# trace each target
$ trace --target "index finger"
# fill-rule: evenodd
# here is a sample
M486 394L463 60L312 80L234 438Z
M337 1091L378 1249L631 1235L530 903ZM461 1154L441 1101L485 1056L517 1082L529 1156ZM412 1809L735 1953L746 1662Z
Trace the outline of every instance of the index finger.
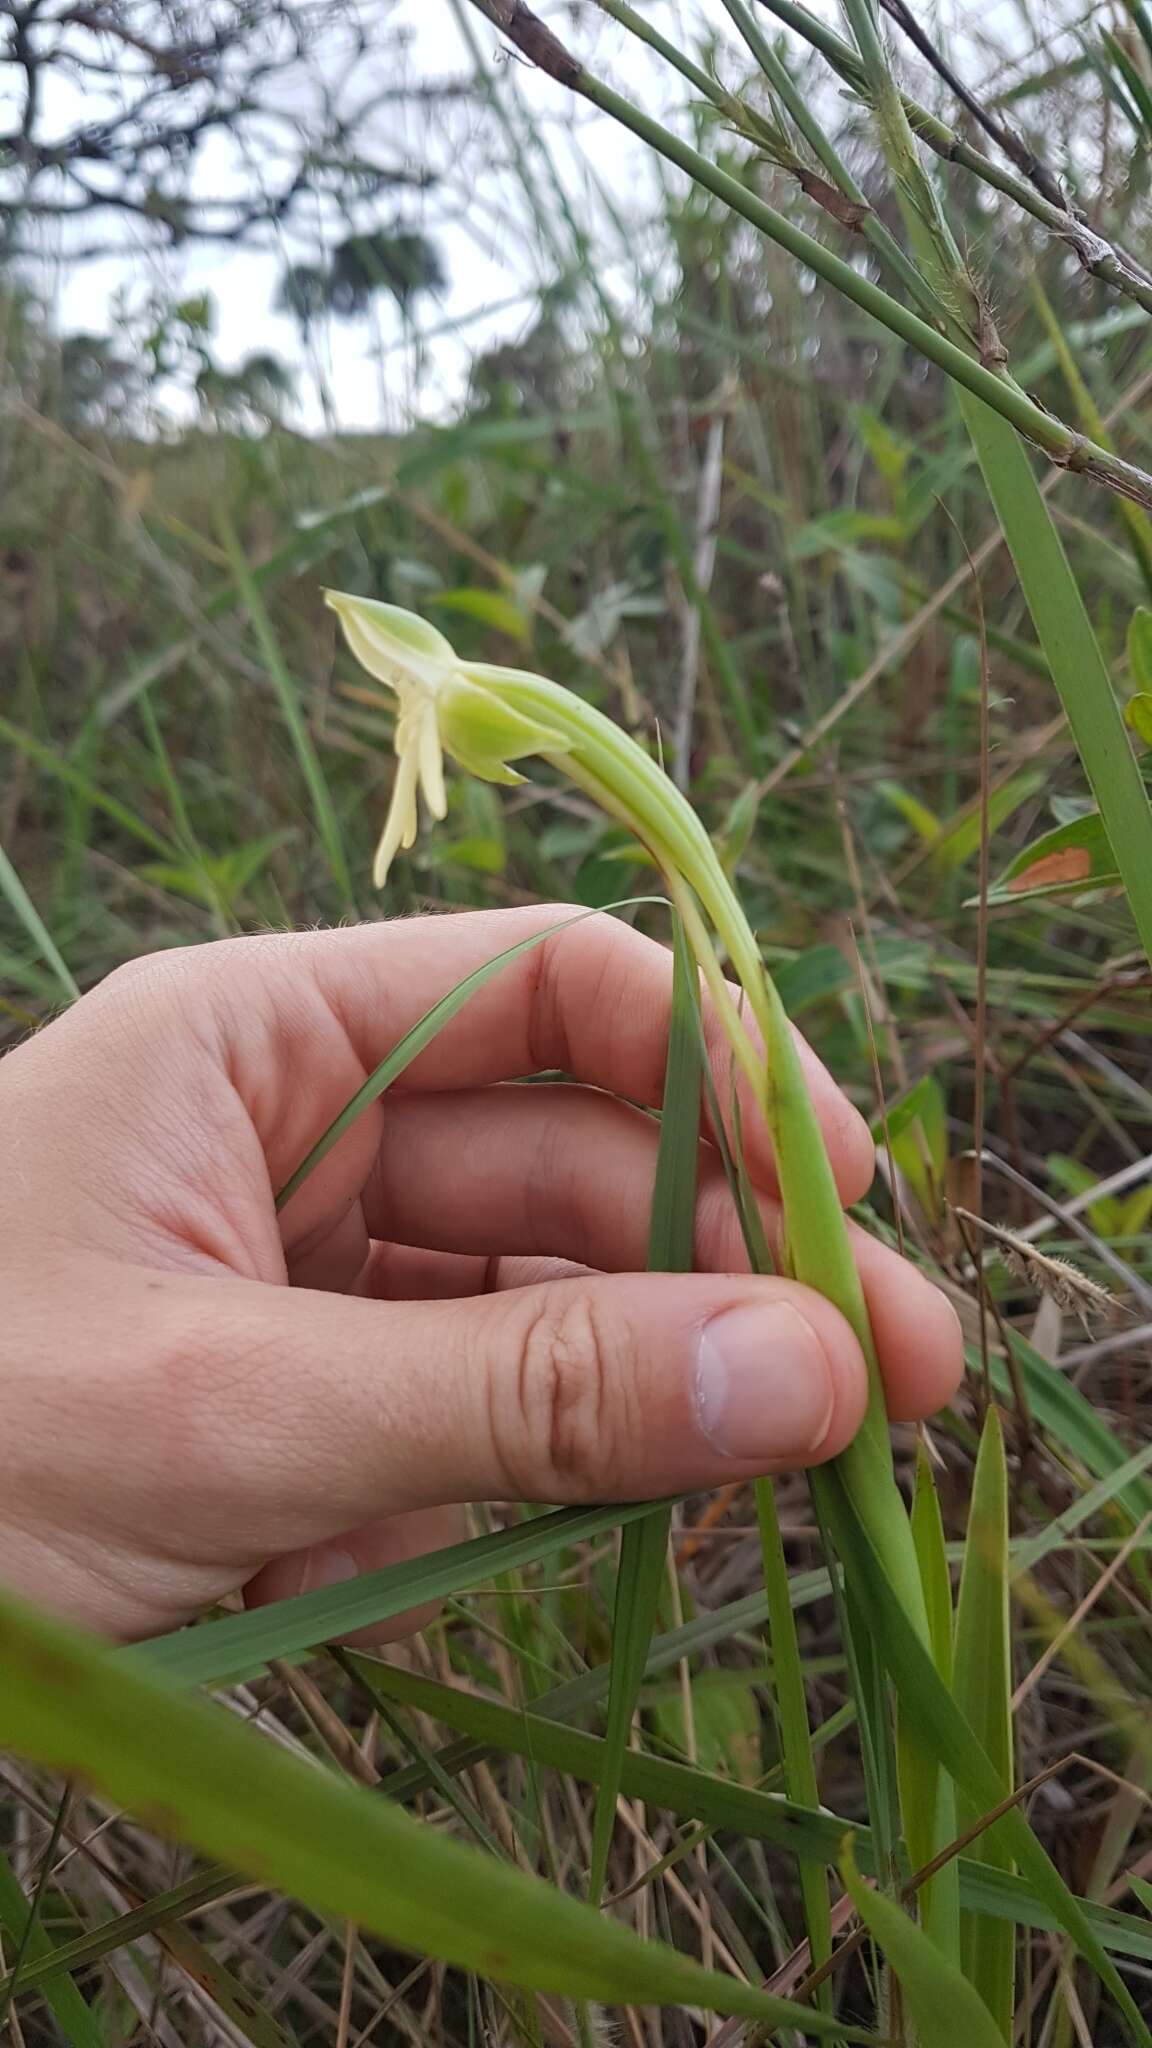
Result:
M462 979L503 951L538 933L550 934L480 989L395 1083L402 1090L442 1091L480 1086L554 1069L652 1109L661 1106L672 990L670 951L615 917L595 913L574 922L571 906L549 905L488 912L458 913L300 935L224 942L237 968L258 966L263 1008L274 1018L277 1054L296 1036L290 1079L295 1105L307 1102L317 1138L355 1087L421 1017ZM796 1034L808 1082L842 1199L858 1200L871 1182L874 1156L868 1128L803 1039ZM703 1025L718 1096L723 1104L737 1086L750 1173L758 1186L773 1188L775 1176L768 1137L742 1080L733 1075L729 1043L706 996ZM361 1070L334 1089L338 1069L302 999L310 990L339 1024ZM239 974L235 993L244 998L233 1016L241 1050L254 1025L250 978ZM264 1137L277 1152L285 1124L278 1116ZM266 1068L254 1099L270 1100ZM230 973L216 982L217 995L233 980Z

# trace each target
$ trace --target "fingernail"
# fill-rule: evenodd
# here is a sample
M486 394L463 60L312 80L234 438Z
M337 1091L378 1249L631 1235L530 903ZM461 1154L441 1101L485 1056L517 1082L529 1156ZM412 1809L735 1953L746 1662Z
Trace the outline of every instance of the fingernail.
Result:
M834 1393L824 1346L808 1321L788 1303L761 1307L746 1305L724 1311L705 1322L698 1340L696 1376L697 1416L702 1433L723 1455L749 1462L801 1460L815 1453L826 1438L833 1417Z
M311 1592L343 1583L360 1575L360 1565L353 1555L344 1549L323 1547L311 1550L307 1561L301 1591Z

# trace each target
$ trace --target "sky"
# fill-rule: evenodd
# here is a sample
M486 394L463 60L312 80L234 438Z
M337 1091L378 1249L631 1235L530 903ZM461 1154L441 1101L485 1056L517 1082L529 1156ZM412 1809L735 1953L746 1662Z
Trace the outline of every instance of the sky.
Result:
M398 427L413 415L450 418L466 391L469 365L478 350L522 333L534 315L536 287L556 272L556 255L541 242L508 159L507 132L486 111L457 102L437 111L402 106L390 97L369 120L380 155L435 165L441 181L430 191L384 195L377 218L427 230L441 249L450 283L440 301L424 299L419 318L427 340L417 353L406 346L396 311L382 294L372 321L327 322L310 359L295 323L272 309L284 264L313 254L306 236L295 234L267 248L201 245L174 256L121 229L123 253L80 265L62 258L49 268L57 321L66 332L114 330L121 304L136 310L153 294L212 293L216 308L215 358L222 367L234 367L252 350L271 350L291 364L298 379L297 424L315 430L325 421L315 371L320 368L340 428ZM648 200L656 196L658 169L639 144L613 122L504 50L495 31L462 0L395 0L385 15L389 41L354 80L363 101L403 79L424 83L472 76L480 58L505 109L530 106L572 203L592 228L607 284L627 293L629 264L644 257L642 225ZM678 80L591 5L555 0L541 8L591 65L673 122L684 93ZM696 47L702 23L728 22L720 0L655 0L647 11L688 48ZM1010 47L1019 34L1015 0L994 0L977 15L982 29ZM199 173L207 190L235 171L235 163L208 156ZM74 89L62 83L59 119L75 115ZM547 181L550 169L528 143L531 175ZM636 224L631 245L611 219L614 210ZM835 19L835 0L817 0L819 11ZM299 79L291 87L307 105L308 80Z
M416 366L394 309L383 294L371 321L327 322L317 345L339 426L363 429L398 423L414 407L428 417L449 417L466 390L469 364L477 350L521 333L534 315L535 289L556 267L533 232L516 178L490 159L499 132L485 115L454 102L437 114L422 106L406 109L390 98L369 128L382 157L435 165L442 179L430 192L386 194L378 203L378 219L426 229L441 248L449 281L443 298L423 300L419 324L431 334ZM137 310L151 295L211 293L217 310L213 353L222 367L235 367L250 351L269 349L293 365L299 379L299 424L317 428L324 420L309 356L294 321L273 310L277 284L287 262L313 256L314 245L307 231L291 233L271 246L204 244L176 253L153 246L129 227L114 229L124 253L77 264L62 254L47 270L58 325L68 332L115 330L121 307ZM398 39L355 86L368 97L373 77L394 88L399 75L424 83L472 76L478 53L506 102L515 103L529 68L504 56L497 33L468 8L455 9L451 0L400 0L387 18ZM577 109L560 87L532 72L531 103L546 123L562 175L579 195L583 149L609 184L634 196L650 178L638 147L611 122L591 109ZM620 31L598 17L581 47L615 59L623 41ZM202 189L219 189L222 175L236 173L223 150L205 155L199 171ZM74 119L79 96L60 84L58 121ZM649 87L660 100L661 84L645 61ZM470 49L459 12L473 31Z

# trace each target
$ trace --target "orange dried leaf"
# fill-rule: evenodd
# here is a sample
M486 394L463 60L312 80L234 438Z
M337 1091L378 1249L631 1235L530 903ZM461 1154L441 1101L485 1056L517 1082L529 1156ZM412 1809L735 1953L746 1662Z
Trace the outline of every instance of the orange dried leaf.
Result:
M1087 880L1091 876L1093 864L1090 852L1086 847L1067 846L1041 858L1019 873L1011 877L1004 885L1008 892L1015 894L1041 887Z

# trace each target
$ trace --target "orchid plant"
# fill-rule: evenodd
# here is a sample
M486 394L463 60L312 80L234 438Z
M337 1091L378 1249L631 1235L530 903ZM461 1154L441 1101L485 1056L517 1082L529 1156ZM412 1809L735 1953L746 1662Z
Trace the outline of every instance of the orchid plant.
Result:
M870 1393L865 1421L855 1442L837 1460L839 1476L896 1593L922 1639L927 1635L923 1590L909 1523L894 1477L882 1387L867 1311L843 1213L790 1026L738 897L697 814L655 759L600 711L563 686L526 670L463 660L438 628L403 608L332 590L325 594L358 661L396 700L395 743L397 762L391 800L374 862L374 884L383 886L395 854L416 842L420 794L434 819L445 816L444 754L484 781L512 784L525 780L513 763L542 756L613 818L630 829L658 866L733 1051L769 1129L777 1166L784 1220L783 1262L790 1275L822 1292L849 1320L868 1360ZM721 965L721 948L739 984L744 1003L736 1001ZM759 1043L746 1026L742 1009L755 1022Z

